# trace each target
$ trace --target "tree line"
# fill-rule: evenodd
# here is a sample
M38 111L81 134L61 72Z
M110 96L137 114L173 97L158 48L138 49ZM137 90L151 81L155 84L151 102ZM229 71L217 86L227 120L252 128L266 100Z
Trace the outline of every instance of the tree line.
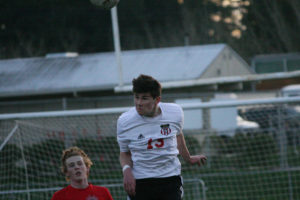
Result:
M300 0L241 0L237 1L223 0L121 0L118 6L118 15L121 46L122 50L151 48L218 43L225 43L229 45L248 61L256 54L295 52L300 51ZM32 0L13 0L0 2L0 59L43 56L48 53L74 51L82 54L85 53L113 51L113 43L110 11L102 9L91 4L89 0L46 0L42 1Z

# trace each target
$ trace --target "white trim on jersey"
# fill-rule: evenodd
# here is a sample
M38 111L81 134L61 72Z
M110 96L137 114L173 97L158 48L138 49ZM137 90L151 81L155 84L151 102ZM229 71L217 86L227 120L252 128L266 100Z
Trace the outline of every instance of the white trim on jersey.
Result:
M178 155L177 142L176 136L182 132L183 122L183 113L182 109L179 105L171 103L159 103L158 105L161 110L161 115L154 117L145 117L138 114L135 108L133 108L121 115L118 120L117 127L117 137L121 152L131 152L133 164L133 174L136 179L149 178L159 178L180 175L181 171L181 165L177 156Z

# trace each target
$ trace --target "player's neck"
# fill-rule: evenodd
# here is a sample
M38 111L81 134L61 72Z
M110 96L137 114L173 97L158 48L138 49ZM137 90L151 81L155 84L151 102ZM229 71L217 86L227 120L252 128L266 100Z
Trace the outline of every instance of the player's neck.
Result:
M159 106L157 104L156 106L153 111L153 113L152 111L149 115L145 115L145 117L155 117L161 114L161 110Z
M161 109L157 104L154 115L152 116L155 117L161 114Z
M70 183L73 188L82 189L84 189L88 187L89 186L88 181L87 179L83 179L83 180L74 181L70 181L72 182Z

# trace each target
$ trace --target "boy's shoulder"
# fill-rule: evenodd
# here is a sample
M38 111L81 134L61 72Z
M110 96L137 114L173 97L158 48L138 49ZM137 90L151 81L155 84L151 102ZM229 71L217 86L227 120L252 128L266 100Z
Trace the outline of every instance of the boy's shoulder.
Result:
M161 103L159 104L160 108L164 111L171 112L181 112L182 109L181 106L175 103Z

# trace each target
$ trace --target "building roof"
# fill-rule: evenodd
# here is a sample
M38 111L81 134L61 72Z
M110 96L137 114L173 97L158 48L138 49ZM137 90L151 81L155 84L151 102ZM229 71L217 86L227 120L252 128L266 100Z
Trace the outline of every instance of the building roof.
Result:
M99 90L113 90L119 83L119 70L117 66L116 57L114 52L108 52L104 53L84 54L81 55L71 54L71 57L61 57L53 56L30 58L0 60L0 97L19 96L27 95L75 92ZM162 82L186 80L191 80L199 78L202 74L227 45L223 44L176 47L152 49L122 51L121 62L122 60L123 84L130 84L133 78L142 73L150 75Z
M193 80L171 81L162 83L162 88L167 89L172 89L182 87L180 88L193 87L202 86L206 86L210 85L215 90L217 90L218 86L222 85L235 84L251 82L255 83L259 83L263 81L277 80L282 79L297 78L297 80L300 76L300 70L296 70L298 71L286 72L269 73L261 74L250 74L235 76L217 77L201 79ZM122 92L128 92L132 91L132 86L130 83L129 85L117 86L114 88L115 92L121 93ZM236 89L234 85L233 88L235 88Z
M300 52L294 52L292 53L286 53L270 54L263 54L257 55L253 57L252 62L269 62L281 60L285 59L290 60L300 59Z

